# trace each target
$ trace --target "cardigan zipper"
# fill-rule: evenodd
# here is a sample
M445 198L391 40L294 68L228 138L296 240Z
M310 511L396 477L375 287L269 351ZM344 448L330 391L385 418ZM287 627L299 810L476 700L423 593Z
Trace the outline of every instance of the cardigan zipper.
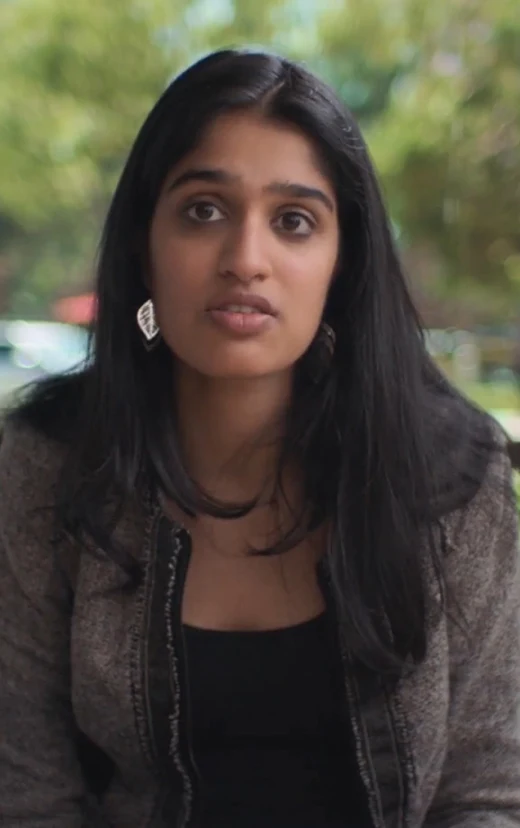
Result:
M170 754L182 780L183 794L183 803L177 822L176 828L189 828L194 825L196 805L195 792L200 784L199 772L194 758L190 735L191 731L191 711L188 673L181 616L181 608L190 549L184 548L183 537L185 543L189 543L189 536L180 526L174 526L172 530L172 553L170 561L170 575L166 605L170 667L173 675L174 696L173 701L174 711L170 719L171 738L170 745Z

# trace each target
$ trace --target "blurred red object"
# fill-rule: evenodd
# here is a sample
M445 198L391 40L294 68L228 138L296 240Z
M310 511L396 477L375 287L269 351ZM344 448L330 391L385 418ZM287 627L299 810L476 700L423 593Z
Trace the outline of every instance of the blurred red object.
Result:
M96 299L93 293L62 298L53 304L53 314L56 320L64 323L88 326L94 321L96 313Z

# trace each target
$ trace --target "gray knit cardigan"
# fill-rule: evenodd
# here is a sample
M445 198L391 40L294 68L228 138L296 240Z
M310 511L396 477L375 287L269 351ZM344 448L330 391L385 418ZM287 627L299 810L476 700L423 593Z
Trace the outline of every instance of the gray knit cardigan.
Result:
M60 448L28 427L8 425L0 451L0 824L9 828L161 828L190 825L191 785L183 771L178 736L184 701L175 681L176 642L166 630L164 606L175 587L178 547L175 528L157 508L125 515L117 530L119 540L142 567L145 576L131 589L121 568L105 556L79 555L71 541L52 542L50 503L60 458ZM516 510L511 487L511 472L505 449L497 449L480 489L469 504L445 520L448 592L458 604L432 622L426 659L392 690L366 701L349 670L345 671L345 685L359 764L375 828L518 828L520 824L520 643L519 630L520 584ZM103 792L94 794L79 761L78 737L80 733L110 759L112 770ZM77 563L73 592L67 560ZM158 555L160 536L168 542Z

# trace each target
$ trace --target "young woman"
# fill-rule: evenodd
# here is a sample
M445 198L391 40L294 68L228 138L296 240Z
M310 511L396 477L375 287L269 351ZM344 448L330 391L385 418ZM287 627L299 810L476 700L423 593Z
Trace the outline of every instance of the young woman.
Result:
M512 827L520 824L519 661L519 580L515 509L504 439L496 426L457 394L429 359L399 263L372 167L357 126L330 89L299 66L270 55L225 51L206 57L175 80L155 106L137 137L110 208L101 247L93 356L83 372L42 384L8 420L0 453L0 817L8 828L115 826L119 828L283 828Z

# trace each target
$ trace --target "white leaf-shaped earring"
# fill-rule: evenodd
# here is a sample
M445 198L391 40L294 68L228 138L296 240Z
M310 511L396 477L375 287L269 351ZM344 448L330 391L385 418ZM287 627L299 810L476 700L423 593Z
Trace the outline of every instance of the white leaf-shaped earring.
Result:
M137 313L137 324L143 336L143 341L146 348L150 350L156 345L159 340L160 331L156 320L154 307L152 299L149 299L141 305Z

